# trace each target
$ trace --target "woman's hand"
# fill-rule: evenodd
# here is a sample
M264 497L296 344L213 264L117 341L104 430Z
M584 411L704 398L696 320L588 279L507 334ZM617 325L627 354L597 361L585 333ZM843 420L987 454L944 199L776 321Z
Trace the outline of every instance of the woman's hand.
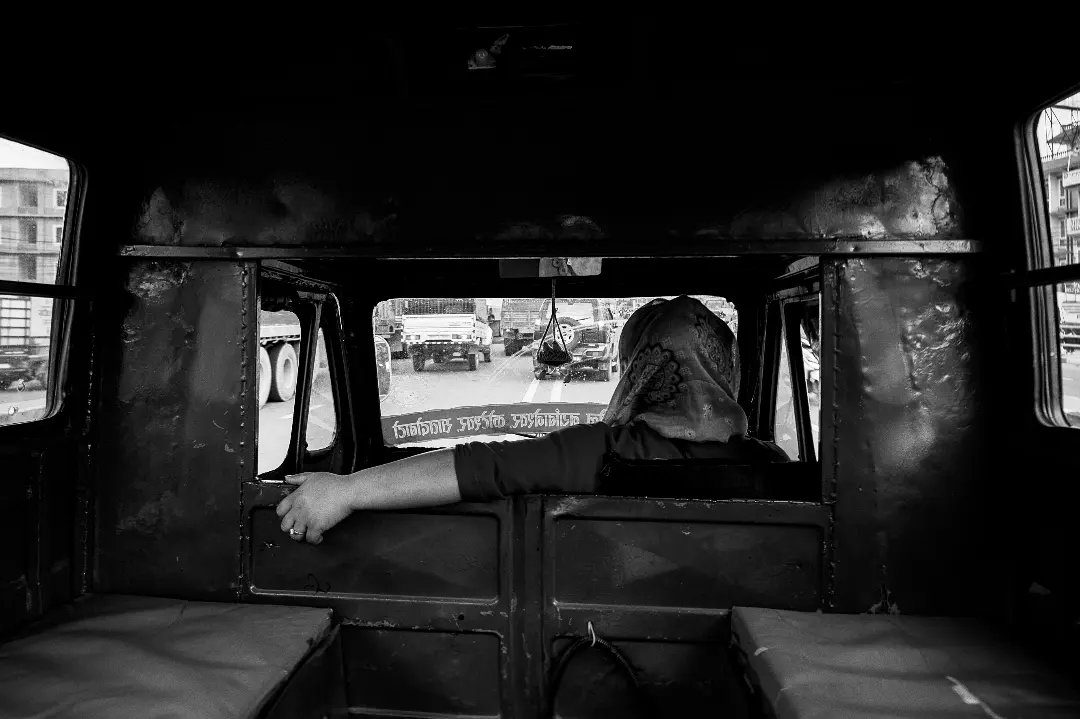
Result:
M321 544L323 533L337 524L353 511L359 477L339 475L325 472L308 472L287 476L285 482L299 486L291 494L281 500L276 509L277 515L282 518L281 529L296 541L306 541L312 544Z

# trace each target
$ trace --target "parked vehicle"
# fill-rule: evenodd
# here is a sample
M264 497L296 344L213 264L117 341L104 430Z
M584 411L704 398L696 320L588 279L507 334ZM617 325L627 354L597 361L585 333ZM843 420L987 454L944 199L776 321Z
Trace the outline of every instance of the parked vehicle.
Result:
M481 355L484 362L491 362L492 332L486 321L486 298L422 298L404 300L403 333L414 371L423 371L426 363L430 359L437 363L441 363L453 360L465 360L472 371L476 371Z
M391 389L392 383L392 372L391 353L390 346L384 338L377 336L373 338L377 375L378 392L381 399L388 395Z
M532 347L534 341L537 322L544 302L543 298L506 298L502 302L501 331L505 354L509 357Z
M48 371L49 351L49 329L47 316L43 331L34 329L42 324L38 315L43 309L50 317L52 301L22 296L1 296L0 301L0 389L35 380L44 383Z
M259 399L260 407L271 401L277 402L291 400L295 394L298 372L298 356L301 328L296 315L288 311L272 312L262 311L260 315L259 354Z
M408 357L408 352L403 340L403 310L405 299L392 299L377 304L373 316L373 334L383 338L388 344L392 358L401 359Z
M610 381L612 374L618 371L616 320L609 304L595 298L558 298L555 303L558 327L548 327L552 314L552 300L544 300L537 318L534 322L534 334L541 337L538 346L552 339L561 347L563 343L573 359L560 367L551 367L539 362L535 354L533 363L534 375L537 379L564 376L568 373L586 373L601 381Z

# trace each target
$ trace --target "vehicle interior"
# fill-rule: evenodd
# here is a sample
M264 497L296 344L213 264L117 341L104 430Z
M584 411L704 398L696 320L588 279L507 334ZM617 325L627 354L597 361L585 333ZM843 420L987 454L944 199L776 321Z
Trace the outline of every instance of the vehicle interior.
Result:
M137 31L57 34L48 53L29 35L3 41L37 88L13 88L0 117L0 300L0 482L0 716L5 717L1028 717L1080 717L1080 540L1073 512L1080 504L1080 355L1064 339L1080 321L1080 218L1080 66L1046 60L1055 41L1010 27L974 36L964 23L904 28L885 19L800 21L623 10L617 13L464 13L436 20L182 28L164 21ZM296 472L348 473L469 440L527 440L572 423L598 421L626 369L607 353L586 377L542 378L526 348L504 353L497 333L449 338L461 350L419 371L372 333L375 306L392 298L488 298L492 318L507 299L602 298L620 325L619 308L682 294L720 298L737 312L738 398L753 437L780 445L791 461L774 463L607 459L595 494L550 493L348 516L317 545L289 540L275 511ZM597 274L557 276L508 270L544 258L604 258ZM300 328L285 341L260 334L261 316L289 311ZM295 357L295 386L266 386L283 357Z

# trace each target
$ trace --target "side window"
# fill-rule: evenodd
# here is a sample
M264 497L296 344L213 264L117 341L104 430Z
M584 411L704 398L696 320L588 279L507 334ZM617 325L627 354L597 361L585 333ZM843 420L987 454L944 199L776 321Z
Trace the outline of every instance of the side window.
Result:
M780 344L780 358L775 405L774 430L774 441L793 459L800 456L798 439L794 398L792 387L789 355L786 341Z
M69 193L72 181L71 166L64 158L21 144L0 138L0 425L18 424L43 418L59 409L59 363L64 317L70 309L74 293L62 259L63 225L70 221L69 206L53 207L46 202L38 203L39 196L48 197L54 190ZM39 238L46 238L50 227L61 227L54 242L39 242Z
M328 448L332 445L336 435L337 419L331 373L324 332L320 330L318 334L315 359L311 383L311 393L309 398L306 437L308 451L320 451Z
M812 463L819 454L821 402L820 301L816 295L776 301L768 314L771 327L768 332L772 339L765 345L772 348L775 365L775 384L771 398L771 427L767 423L764 430L771 430L772 439L791 457ZM767 366L762 371L770 372Z
M299 352L301 336L300 318L290 310L260 311L259 344L258 394L260 405L258 440L257 472L262 473L280 467L286 458L290 444L299 371Z
M1037 349L1042 358L1040 383L1044 390L1039 400L1040 412L1051 423L1080 427L1080 213L1080 92L1044 108L1034 121L1035 143L1039 157L1037 164L1043 179L1034 178L1033 187L1049 188L1039 208L1043 220L1033 256L1037 259L1033 271L1054 268L1053 282L1033 280L1028 283L1038 304L1044 301L1045 311L1038 314Z
M275 287L264 300L264 309L260 312L258 389L260 406L257 440L257 474L263 474L281 469L287 472L297 471L306 465L309 453L321 453L336 445L340 420L335 389L334 365L329 345L328 318L338 316L328 308L333 299L329 296L301 299L287 288ZM308 335L314 336L314 348L308 344Z

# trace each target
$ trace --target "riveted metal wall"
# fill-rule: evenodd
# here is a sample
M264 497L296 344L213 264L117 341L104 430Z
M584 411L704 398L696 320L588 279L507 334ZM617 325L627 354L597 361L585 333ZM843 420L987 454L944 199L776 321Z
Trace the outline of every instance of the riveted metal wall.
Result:
M254 469L253 425L247 414L253 382L247 371L258 333L252 327L252 267L238 262L139 262L129 264L121 289L117 325L102 330L113 334L102 343L109 351L102 361L104 366L97 469L94 574L95 590L204 599L229 599L238 596L242 475Z
M981 613L994 589L988 578L1004 582L1004 562L994 557L986 541L993 526L990 498L995 481L988 470L993 461L986 412L993 407L980 370L980 310L977 289L978 270L968 262L941 259L863 258L838 261L832 266L832 332L834 375L831 415L832 432L825 435L831 445L826 465L835 495L835 582L831 605L839 611L913 613Z

